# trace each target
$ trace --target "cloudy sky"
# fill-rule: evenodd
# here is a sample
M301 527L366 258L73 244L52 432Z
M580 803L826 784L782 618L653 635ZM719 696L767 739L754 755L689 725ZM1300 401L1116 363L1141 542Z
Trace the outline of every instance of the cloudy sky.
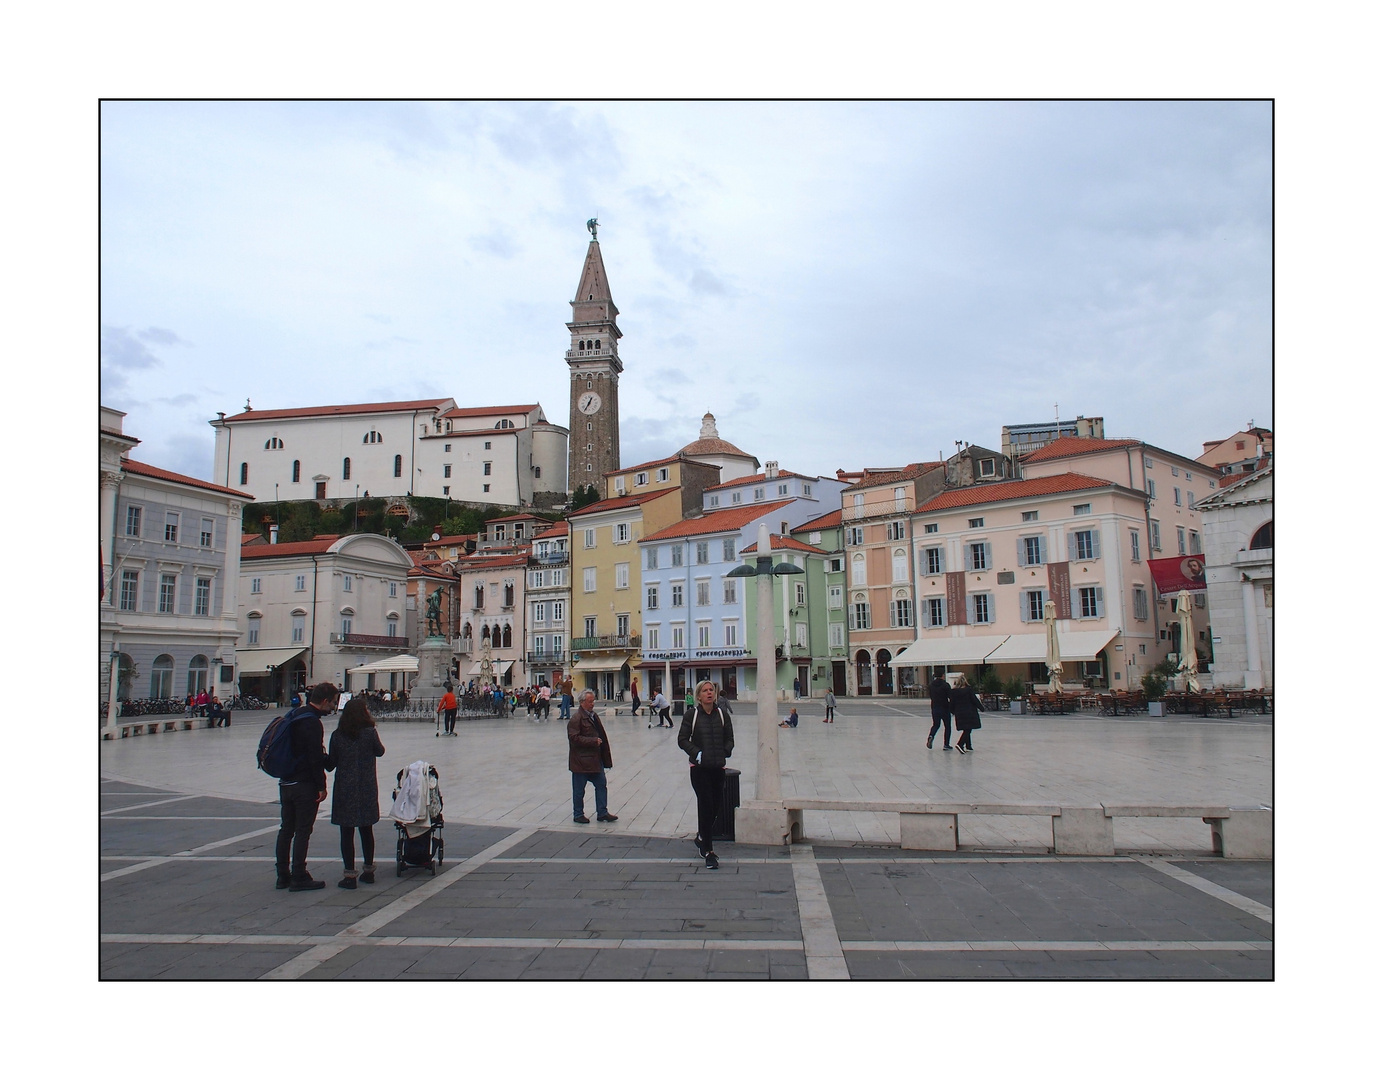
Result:
M1252 421L1272 425L1272 113L1267 103L269 103L104 103L101 112L101 402L126 411L142 460L208 478L213 437L207 422L219 411L452 396L463 406L540 402L555 423L567 423L566 323L594 215L621 323L622 464L664 456L696 437L702 412L714 412L722 435L758 457L810 474L933 459L962 439L997 448L1002 424L1100 414L1109 436L1134 436L1189 455Z

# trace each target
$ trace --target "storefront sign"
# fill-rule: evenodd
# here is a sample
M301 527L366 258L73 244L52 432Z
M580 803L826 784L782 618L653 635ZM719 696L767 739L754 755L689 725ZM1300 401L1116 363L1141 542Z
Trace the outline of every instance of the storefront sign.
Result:
M1055 603L1057 618L1061 620L1071 619L1072 606L1070 601L1072 589L1070 561L1048 563L1046 567L1049 589L1049 598Z
M1192 555L1149 560L1150 571L1160 594L1165 595L1185 590L1193 592L1206 589L1205 564L1204 556Z
M947 603L946 624L951 626L967 624L966 610L966 579L963 571L945 573Z

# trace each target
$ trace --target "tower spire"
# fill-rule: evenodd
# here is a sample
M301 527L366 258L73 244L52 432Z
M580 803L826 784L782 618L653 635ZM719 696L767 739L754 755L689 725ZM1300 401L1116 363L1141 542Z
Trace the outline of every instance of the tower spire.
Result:
M598 223L594 217L586 223L592 235L574 298L570 301L574 318L566 324L571 336L566 358L570 371L571 390L569 433L569 492L587 483L603 489L603 473L619 469L618 376L624 370L618 354L618 340L623 336L615 321L619 313L613 301L596 233Z

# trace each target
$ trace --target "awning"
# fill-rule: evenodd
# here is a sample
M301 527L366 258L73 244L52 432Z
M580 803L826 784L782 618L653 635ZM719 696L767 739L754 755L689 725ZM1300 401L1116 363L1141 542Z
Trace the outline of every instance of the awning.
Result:
M583 656L583 658L574 662L573 670L579 673L583 672L604 671L616 671L623 667L631 654L625 653L618 653L610 655Z
M279 668L303 654L306 650L302 647L295 648L250 650L240 649L236 651L240 676L269 675L269 668Z
M505 661L493 661L493 673L502 677L510 671L514 663L514 660L509 660Z
M1006 639L1005 635L987 635L973 637L951 638L922 638L902 649L892 660L892 666L937 665L945 666L955 663L983 663L986 656L996 650Z
M369 674L399 672L416 673L419 669L419 663L417 657L409 655L401 655L386 658L360 666L347 669L348 674Z
M1120 632L1113 628L1093 631L1071 633L1060 630L1059 637L1061 660L1066 661L1082 661L1093 660ZM985 662L993 664L1003 663L1044 662L1046 655L1046 641L1044 632L1029 634L1010 635L996 651L987 656Z

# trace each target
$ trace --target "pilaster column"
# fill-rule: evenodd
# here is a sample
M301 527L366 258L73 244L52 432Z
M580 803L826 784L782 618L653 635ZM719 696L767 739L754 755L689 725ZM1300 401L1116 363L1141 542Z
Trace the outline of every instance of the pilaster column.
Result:
M1245 686L1250 687L1251 681L1257 680L1254 689L1262 682L1262 670L1260 654L1260 643L1254 583L1246 577L1242 577L1241 584L1245 637L1246 663Z
M100 532L101 560L107 591L102 602L103 606L114 607L116 603L118 584L114 579L114 541L117 524L115 520L118 488L122 480L122 472L102 470L100 474Z

